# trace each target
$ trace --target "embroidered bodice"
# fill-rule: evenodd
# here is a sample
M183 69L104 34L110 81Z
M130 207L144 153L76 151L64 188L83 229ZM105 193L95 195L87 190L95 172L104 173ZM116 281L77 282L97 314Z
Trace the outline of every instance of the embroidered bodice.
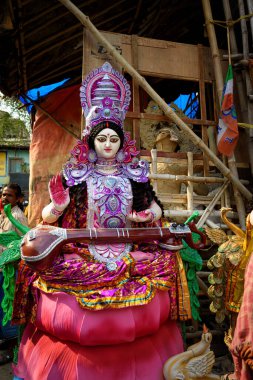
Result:
M108 175L94 171L91 176L87 179L88 199L88 219L87 228L119 228L130 227L130 223L127 219L127 215L132 211L132 197L133 199L131 184L128 178L125 178L118 172ZM98 261L105 262L109 270L112 270L116 268L116 261L118 261L131 251L131 244L127 243L113 244L89 244L89 249L91 253Z
M127 223L126 217L130 212L132 208L132 193L131 184L128 178L124 178L119 174L112 174L106 175L95 171L87 180L88 196L88 206L89 210L88 221L88 227L93 228L95 223L104 228L124 228Z
M134 156L131 160L131 156L138 154L132 146L134 142L130 140L128 135L126 135L126 150L124 154L125 162L118 162L115 160L108 173L105 172L105 165L103 166L104 171L100 172L96 163L87 161L86 158L88 150L87 142L81 141L73 150L71 159L63 166L63 174L69 187L86 181L88 192L88 203L87 228L119 228L130 227L131 225L127 220L127 216L132 210L132 189L130 180L144 183L148 181L149 163L144 160L139 160ZM116 262L119 261L131 251L131 244L108 244L107 245L89 244L89 251L97 261L104 262L109 270L114 270L117 266ZM112 174L112 170L115 170Z

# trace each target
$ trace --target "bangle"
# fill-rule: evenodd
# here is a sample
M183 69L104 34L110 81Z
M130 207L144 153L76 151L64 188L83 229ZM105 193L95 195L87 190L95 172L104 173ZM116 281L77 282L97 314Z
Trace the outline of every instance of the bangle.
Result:
M59 217L60 216L62 215L63 211L59 211L53 207L51 210L51 214L52 214Z
M150 213L152 216L152 218L150 222L154 222L154 221L157 216L157 215L152 209Z

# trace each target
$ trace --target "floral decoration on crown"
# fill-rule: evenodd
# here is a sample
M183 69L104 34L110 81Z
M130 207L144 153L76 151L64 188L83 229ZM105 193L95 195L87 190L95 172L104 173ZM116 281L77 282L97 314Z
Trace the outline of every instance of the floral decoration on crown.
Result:
M89 73L82 83L80 90L81 105L86 119L86 127L83 133L84 136L90 133L92 128L101 122L106 121L111 121L123 128L123 124L131 99L131 95L130 86L124 76L113 68L110 63L105 62L101 67L97 68Z

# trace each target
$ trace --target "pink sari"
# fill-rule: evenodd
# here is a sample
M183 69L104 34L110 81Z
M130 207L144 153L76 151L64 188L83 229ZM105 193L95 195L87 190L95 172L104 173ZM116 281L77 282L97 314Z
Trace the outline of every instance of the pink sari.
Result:
M232 354L235 366L235 373L238 379L243 380L253 380L253 275L252 277L253 269L253 255L251 254L245 273L245 278L243 298L242 303L239 314L237 320L234 335L230 349Z

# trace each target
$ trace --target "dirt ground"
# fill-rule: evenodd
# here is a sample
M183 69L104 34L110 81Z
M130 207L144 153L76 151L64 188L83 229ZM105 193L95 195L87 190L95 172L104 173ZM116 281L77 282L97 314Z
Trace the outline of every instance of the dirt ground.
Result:
M11 365L11 363L6 363L8 364L2 365L0 367L0 379L3 380L9 380L13 379L13 375Z

